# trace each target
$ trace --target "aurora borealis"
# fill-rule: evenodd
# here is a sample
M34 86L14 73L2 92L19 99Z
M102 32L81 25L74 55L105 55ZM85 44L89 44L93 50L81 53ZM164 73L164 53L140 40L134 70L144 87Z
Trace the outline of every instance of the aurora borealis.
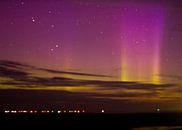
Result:
M164 12L163 7L160 6L162 5L152 4L146 4L138 5L128 4L126 9L124 10L122 20L122 30L123 34L122 38L121 63L121 77L122 81L139 81L155 83L160 83L160 79L156 76L160 74L160 45L162 41L162 37L164 22L163 23L164 17Z
M0 103L1 107L10 107L14 104L19 104L22 106L35 106L32 104L55 106L63 105L76 106L83 106L91 111L104 108L107 112L140 112L147 111L152 112L156 107L160 107L166 111L178 111L182 110L182 105L178 102L182 101L182 81L182 51L181 53L182 46L182 19L181 15L182 11L182 2L179 0L152 0L148 1L142 0L44 0L5 0L0 2L0 94ZM22 97L16 96L17 93L21 93ZM130 106L136 106L135 110ZM172 105L175 108L168 108ZM33 97L34 93L36 98Z

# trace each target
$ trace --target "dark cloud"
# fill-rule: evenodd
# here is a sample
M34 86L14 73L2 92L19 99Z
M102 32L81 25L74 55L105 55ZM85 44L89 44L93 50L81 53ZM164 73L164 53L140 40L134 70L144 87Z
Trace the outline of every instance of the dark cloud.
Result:
M113 76L99 75L91 74L85 73L71 72L63 71L59 71L47 69L39 68L39 70L47 71L48 72L56 74L56 73L59 74L68 74L82 76L88 76L101 77L111 77Z
M12 78L16 80L22 80L28 77L28 73L25 72L20 70L10 69L8 67L4 67L0 65L0 75L1 77L5 77Z
M87 76L102 77L113 77L111 76L104 75L100 75L85 73L72 72L68 71L60 71L48 69L36 67L30 65L18 63L18 62L9 61L1 60L0 63L0 67L7 68L16 69L20 69L25 68L34 69L38 70L45 71L56 74L67 74L81 76Z
M92 98L92 94L86 95L88 94L78 93L74 93L62 91L49 91L43 90L45 91L39 90L16 90L9 89L7 90L0 90L0 103L1 107L0 110L17 109L35 109L39 110L46 109L85 109L87 113L88 112L99 112L104 108L106 112L126 112L124 111L131 112L137 112L152 111L154 105L149 104L151 103L143 104L135 102L130 102L127 100L116 100L104 98L100 99L96 98ZM134 108L130 106L135 106L135 110ZM116 106L118 107L113 107Z
M10 81L1 83L1 84L23 86L31 87L34 86L63 86L61 87L68 86L85 86L92 85L106 88L107 89L119 88L134 89L145 89L150 90L155 89L172 87L174 85L170 84L163 84L159 85L149 84L143 84L135 82L128 82L112 81L92 80L83 80L70 78L60 77L55 77L49 78L32 76L30 73L23 69L20 68L26 68L34 70L40 70L52 73L67 74L75 75L90 76L101 76L106 77L102 75L85 74L83 73L68 72L51 70L47 69L37 68L32 66L20 64L21 63L6 61L0 61L0 75L1 77L12 78L13 80L14 81Z
M0 84L2 88L6 88L7 85L14 86L14 89L26 89L33 90L39 88L37 89L44 90L44 91L49 89L49 87L59 87L59 91L61 96L65 101L66 102L72 101L75 99L71 99L78 96L81 103L82 99L86 99L83 101L88 101L92 99L95 102L102 100L106 98L110 101L120 100L125 101L131 101L134 99L138 99L143 97L152 99L159 96L160 95L159 90L162 91L167 91L165 90L170 89L175 85L169 84L162 84L158 85L152 84L147 84L135 82L130 82L112 81L92 80L76 79L65 77L60 74L66 74L58 71L58 72L53 70L41 69L37 69L36 67L25 65L14 62L1 61L0 64L0 77L8 78L12 79L10 80L1 81ZM41 71L39 70L46 72L55 73L59 73L61 77L38 77L31 74L28 72L34 71L38 71L36 70ZM64 88L65 87L78 87L81 86L87 88L88 88L88 91L85 91L79 90L71 92L67 92ZM90 87L94 87L94 91L89 91L89 86ZM55 104L55 102L58 100L48 99ZM83 74L84 76L88 76L90 74ZM169 98L165 97L162 99L165 100ZM69 72L70 75L70 73L74 75L74 72ZM63 96L64 94L66 97L65 99ZM127 90L128 91L123 91L123 90ZM59 103L63 103L61 102L59 101ZM29 71L26 70L28 69ZM80 73L75 73L78 74Z
M11 68L21 69L23 67L35 68L35 67L30 65L19 63L14 61L0 60L0 66L3 67L4 67L8 68L6 67Z
M50 110L55 109L83 109L87 111L85 112L100 112L103 108L106 112L110 113L133 112L154 112L157 106L158 107L159 106L159 102L152 102L152 103L148 101L146 102L140 102L128 100L129 99L115 100L110 98L106 98L111 95L100 96L103 98L92 98L92 96L98 96L100 95L83 93L75 93L62 91L32 90L25 90L10 89L6 90L0 90L0 103L1 107L0 110L19 109L28 109L30 110L35 109L39 110L50 109ZM168 100L168 104L164 103L160 103L160 107L162 111L166 108L172 108L170 107L174 105L174 102L169 102ZM123 95L124 97L129 96L133 96L131 95ZM136 94L138 96L136 97L140 97L136 93L133 97L134 99ZM151 97L156 95L154 94L153 96L153 94L149 96Z
M65 72L59 72L52 70L42 69L32 66L22 64L15 62L4 61L0 61L0 78L8 79L0 82L1 88L7 89L6 88L7 85L14 86L14 90L0 90L0 106L7 106L8 103L11 106L17 106L17 102L21 106L26 106L26 105L35 107L34 104L39 104L39 106L43 106L44 104L56 107L61 106L59 105L78 106L82 107L86 106L88 110L95 110L103 107L107 109L112 109L112 112L117 111L124 111L130 109L130 107L126 108L123 106L130 106L134 105L137 106L137 99L141 103L139 99L143 100L150 99L150 100L159 98L163 101L169 101L175 98L171 98L170 95L166 95L158 97L161 93L167 90L171 91L175 94L176 86L172 84L162 84L158 85L152 84L144 84L136 82L127 82L113 81L91 80L85 80L69 78L65 77L60 74L65 74ZM81 86L87 88L91 86L96 86L92 92L88 91L82 91L70 92L65 89L57 91L52 90L50 91L46 89L50 86L59 87L76 87ZM41 71L49 73L49 72L55 74L59 73L61 77L38 77L30 74L31 70L34 71ZM152 104L143 102L146 108ZM123 110L112 107L117 105L124 109ZM34 90L36 87L41 88L41 87L44 89ZM141 104L139 104L138 109L143 111L145 110L139 109ZM81 76L87 76L90 74L84 74ZM69 72L69 74L75 74L75 73ZM173 89L171 90L174 86L175 90ZM28 88L30 90L24 90ZM79 72L75 75L80 74ZM7 80L10 78L12 80ZM23 90L18 90L20 88ZM130 110L133 111L133 109Z
M174 75L158 75L163 78L168 78L178 80L182 81L180 80L182 80L182 76Z

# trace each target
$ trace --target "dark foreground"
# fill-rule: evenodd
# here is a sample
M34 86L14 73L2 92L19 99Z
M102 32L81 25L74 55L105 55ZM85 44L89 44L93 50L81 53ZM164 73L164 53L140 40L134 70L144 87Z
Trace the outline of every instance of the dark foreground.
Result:
M0 119L0 123L1 127L10 128L21 128L25 129L30 128L42 128L49 128L47 129L56 128L85 128L83 129L92 128L113 128L126 129L130 129L142 127L159 127L163 126L171 128L171 129L170 130L174 129L178 130L182 128L176 127L174 126L182 126L182 113L167 113L139 114L104 114L106 113L100 114L88 114L84 113L80 114L48 114L44 113L44 114L39 113L33 114L14 114L8 113L10 114L1 114Z

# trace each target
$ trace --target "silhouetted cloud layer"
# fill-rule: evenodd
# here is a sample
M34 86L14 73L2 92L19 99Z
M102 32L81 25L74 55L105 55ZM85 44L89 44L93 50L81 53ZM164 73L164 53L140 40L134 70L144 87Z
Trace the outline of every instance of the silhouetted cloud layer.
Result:
M147 100L172 100L182 98L178 96L173 95L179 92L176 92L177 89L180 93L180 88L173 84L162 84L158 85L152 84L147 84L136 82L128 82L112 81L96 80L92 80L92 78L89 80L72 78L74 75L100 77L110 77L103 75L97 75L85 73L69 72L52 70L48 69L40 68L15 62L7 61L0 61L0 79L4 79L0 81L1 89L29 89L36 90L34 89L43 90L60 90L60 92L70 92L73 94L77 94L89 98L96 99L100 99L105 98L111 100L131 100L129 101L136 100L140 101ZM53 75L50 77L40 76L41 74L40 71L49 74ZM33 72L40 73L40 75L33 74ZM71 76L64 77L64 73Z

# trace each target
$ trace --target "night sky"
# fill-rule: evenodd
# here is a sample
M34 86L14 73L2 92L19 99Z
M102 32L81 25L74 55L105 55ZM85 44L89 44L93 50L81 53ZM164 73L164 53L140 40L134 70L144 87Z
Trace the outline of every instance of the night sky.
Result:
M64 105L78 107L83 106L92 112L103 108L110 112L142 112L147 111L152 112L155 108L160 107L166 111L182 111L182 105L179 104L182 100L182 18L182 2L179 0L152 0L148 1L144 0L2 0L0 4L0 94L1 107L10 107L14 104L28 105L37 104L41 107L41 104L51 104L54 106ZM28 93L21 96L23 97L16 96L16 93ZM43 99L39 99L39 95L42 95ZM37 94L37 99L32 96ZM136 106L135 110L130 106ZM173 105L174 107L167 107Z

